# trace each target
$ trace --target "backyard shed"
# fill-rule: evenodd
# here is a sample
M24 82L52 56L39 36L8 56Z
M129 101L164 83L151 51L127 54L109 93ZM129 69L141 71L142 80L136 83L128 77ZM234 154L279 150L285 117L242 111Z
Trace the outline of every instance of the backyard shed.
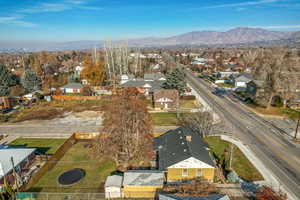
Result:
M105 183L105 198L121 198L123 196L122 193L122 188L123 176L115 175L111 175L113 176L108 176Z
M124 174L123 185L123 189L124 197L127 198L154 198L159 191L163 188L164 178L164 173L160 171L144 170L134 170L130 171L126 171Z

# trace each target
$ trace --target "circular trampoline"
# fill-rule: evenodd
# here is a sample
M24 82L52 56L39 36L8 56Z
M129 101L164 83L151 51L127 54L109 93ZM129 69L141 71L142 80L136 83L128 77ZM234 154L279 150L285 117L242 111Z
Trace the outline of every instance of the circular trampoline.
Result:
M59 176L58 180L59 184L64 185L71 185L81 180L81 179L85 177L85 170L78 168L76 168L65 172Z

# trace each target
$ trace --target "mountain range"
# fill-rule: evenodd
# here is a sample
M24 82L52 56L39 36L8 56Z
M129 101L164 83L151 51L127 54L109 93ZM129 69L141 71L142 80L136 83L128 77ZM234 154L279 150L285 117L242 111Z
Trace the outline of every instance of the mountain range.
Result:
M210 31L195 31L175 36L162 38L156 37L152 37L126 40L131 47L169 47L192 46L212 46L243 45L300 45L300 31L271 31L260 28L239 27L224 32ZM13 43L7 42L0 42L0 50L22 49L24 51L53 50L64 50L87 49L97 47L103 47L105 41L76 41L56 43L36 43L32 44L31 42ZM118 40L113 42L118 44L126 42L125 40Z

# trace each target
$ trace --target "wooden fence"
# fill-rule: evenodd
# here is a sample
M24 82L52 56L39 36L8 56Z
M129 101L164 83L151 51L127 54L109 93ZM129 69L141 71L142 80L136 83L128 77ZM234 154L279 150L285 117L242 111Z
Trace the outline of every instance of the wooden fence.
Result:
M53 96L51 97L55 100L68 101L77 101L92 100L100 100L104 98L101 96Z

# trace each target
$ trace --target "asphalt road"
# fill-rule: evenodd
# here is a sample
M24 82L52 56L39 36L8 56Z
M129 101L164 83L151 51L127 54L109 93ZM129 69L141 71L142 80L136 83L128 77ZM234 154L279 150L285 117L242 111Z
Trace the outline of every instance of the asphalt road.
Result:
M254 152L267 168L269 168L279 181L290 194L293 194L294 199L300 199L300 147L288 140L284 132L254 113L250 112L242 105L236 102L231 101L226 95L222 97L212 94L213 88L212 86L203 80L196 77L189 71L186 72L189 84L199 93L210 106L221 118L233 134L243 142L248 145L250 149Z

